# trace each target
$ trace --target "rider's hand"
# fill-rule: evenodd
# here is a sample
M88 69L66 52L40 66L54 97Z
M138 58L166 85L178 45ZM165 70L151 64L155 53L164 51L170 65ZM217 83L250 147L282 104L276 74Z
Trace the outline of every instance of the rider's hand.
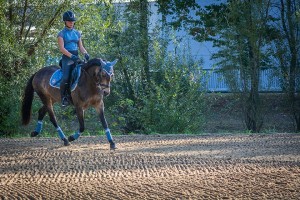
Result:
M87 61L88 61L90 57L88 53L85 53L84 56L86 60Z
M78 62L79 58L78 56L74 55L72 55L71 58L72 61L77 62Z

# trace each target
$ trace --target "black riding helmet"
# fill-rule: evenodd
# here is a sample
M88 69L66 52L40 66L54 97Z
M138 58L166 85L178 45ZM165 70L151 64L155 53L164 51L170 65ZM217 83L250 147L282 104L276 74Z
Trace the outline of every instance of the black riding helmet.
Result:
M66 11L63 15L63 21L76 21L75 14L71 11Z

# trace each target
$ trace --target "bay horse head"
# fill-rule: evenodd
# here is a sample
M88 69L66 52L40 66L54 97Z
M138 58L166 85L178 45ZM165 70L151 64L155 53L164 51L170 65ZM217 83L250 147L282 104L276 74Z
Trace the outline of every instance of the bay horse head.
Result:
M92 66L94 66L93 70L93 76L97 85L100 90L100 93L104 95L104 96L108 96L110 93L110 83L113 77L114 73L113 67L117 62L118 61L117 59L112 62L105 61L100 58L96 58L96 59L91 60L86 64L85 68L89 68Z
M116 64L118 60L117 59L112 62L102 61L104 60L100 59L101 64L101 68L102 68L101 72L99 72L100 83L99 85L101 89L102 92L103 90L103 95L106 96L110 94L110 83L114 74L114 72L113 68L115 64Z

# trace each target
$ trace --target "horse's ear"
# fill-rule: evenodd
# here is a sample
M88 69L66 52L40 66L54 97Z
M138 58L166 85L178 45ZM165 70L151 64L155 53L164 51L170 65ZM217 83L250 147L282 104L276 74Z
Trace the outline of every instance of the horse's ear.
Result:
M118 59L115 59L112 63L111 61L111 65L114 66L118 61Z
M112 62L107 62L103 61L100 57L100 62L102 66L102 67L110 65L108 66L114 66L118 61L118 59L116 59Z
M105 63L100 57L99 59L102 67L104 67L106 65L106 61Z

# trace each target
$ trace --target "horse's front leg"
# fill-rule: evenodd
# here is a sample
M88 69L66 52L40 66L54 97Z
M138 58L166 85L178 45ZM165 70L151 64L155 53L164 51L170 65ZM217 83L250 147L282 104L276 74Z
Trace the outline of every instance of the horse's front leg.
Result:
M113 150L117 149L115 142L114 143L109 127L108 129L108 125L104 114L104 109L103 102L100 107L97 110L97 111L99 114L100 120L105 131L106 136L108 141L109 141L110 145L110 149Z
M68 141L71 142L79 138L82 133L83 133L85 128L84 125L84 110L81 108L77 107L76 110L77 117L79 122L79 130L72 135L71 134L68 138Z

